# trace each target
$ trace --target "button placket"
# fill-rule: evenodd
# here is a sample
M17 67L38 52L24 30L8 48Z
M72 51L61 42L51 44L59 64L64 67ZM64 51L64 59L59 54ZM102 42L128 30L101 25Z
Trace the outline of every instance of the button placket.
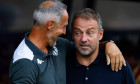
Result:
M88 66L84 69L86 69L85 78L85 84L87 84L89 79L88 74L89 76L89 67Z
M88 70L89 70L89 67L85 68Z
M85 80L88 80L88 77L85 77Z

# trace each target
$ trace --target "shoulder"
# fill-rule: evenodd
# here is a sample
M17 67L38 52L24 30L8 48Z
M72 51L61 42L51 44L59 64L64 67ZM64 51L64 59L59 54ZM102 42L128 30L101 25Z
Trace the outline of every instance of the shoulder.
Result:
M16 61L13 63L11 62L10 66L11 70L13 68L19 70L20 69L24 70L25 69L30 69L34 67L35 65L36 67L36 63L33 62L28 59L27 59L23 58L25 59L20 59Z
M131 68L127 61L126 62L126 66L123 66L122 70L125 72L127 72L125 71L129 72L127 71L132 72Z
M34 64L36 63L34 63L28 59L22 59L15 61L15 62L10 64L9 75L10 84L11 83L19 83L20 82L27 83L27 81L33 84L33 82L37 81L35 80L38 76L38 67Z
M17 48L14 53L13 58L13 63L20 59L28 59L32 61L34 56L33 53L26 44L25 41L25 40L24 38Z
M57 42L62 42L66 43L67 42L71 42L71 41L65 38L59 37L58 36Z
M58 45L62 45L67 47L74 46L73 42L67 39L60 37L58 37L57 42Z
M123 66L122 71L125 76L131 76L129 75L133 76L133 73L131 68L127 61L126 62L126 66Z
M135 82L134 78L133 73L130 66L129 65L127 61L126 62L126 66L123 66L122 70L121 70L125 79L127 83L131 84L135 84Z

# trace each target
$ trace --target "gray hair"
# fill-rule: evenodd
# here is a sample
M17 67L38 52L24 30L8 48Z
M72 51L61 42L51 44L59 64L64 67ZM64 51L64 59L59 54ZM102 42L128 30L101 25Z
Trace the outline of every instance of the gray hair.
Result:
M98 24L99 28L98 26L99 32L102 28L102 22L100 14L92 9L88 8L85 8L77 12L74 16L72 20L72 24L71 25L73 31L73 29L74 21L79 17L86 18L84 19L88 19L92 18L98 22Z
M63 14L63 10L68 8L67 7L67 6L59 1L56 0L52 2L55 2L51 5L43 6L43 4L47 2L48 1L46 1L39 5L39 7L35 10L33 14L34 24L38 24L36 25L41 26L43 25L50 20L55 20L56 21L56 25L57 23L58 25L61 20Z

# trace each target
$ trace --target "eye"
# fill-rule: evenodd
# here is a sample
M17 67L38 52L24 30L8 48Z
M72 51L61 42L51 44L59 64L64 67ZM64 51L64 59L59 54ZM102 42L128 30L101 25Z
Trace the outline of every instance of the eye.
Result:
M93 32L89 32L86 34L91 35L93 34Z
M66 25L61 28L66 28L68 26Z
M82 33L78 32L74 32L75 35L80 35Z
M67 27L65 26L61 27L63 28Z

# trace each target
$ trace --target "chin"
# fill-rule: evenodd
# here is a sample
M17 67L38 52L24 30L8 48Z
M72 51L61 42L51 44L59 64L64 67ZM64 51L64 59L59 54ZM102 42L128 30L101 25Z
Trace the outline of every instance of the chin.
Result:
M86 53L80 52L81 55L87 57L91 54L90 53Z
M53 47L54 46L56 45L56 41L54 40L50 40L49 42L49 46Z
M96 50L91 51L93 50L78 50L78 51L82 56L86 57L90 57L95 51Z
M53 47L54 46L56 45L56 40L58 39L53 39L49 40L49 46Z
M49 45L52 47L56 45L56 42L52 43Z
M84 55L82 56L87 56L91 53L89 51L79 50L78 49L79 54Z

